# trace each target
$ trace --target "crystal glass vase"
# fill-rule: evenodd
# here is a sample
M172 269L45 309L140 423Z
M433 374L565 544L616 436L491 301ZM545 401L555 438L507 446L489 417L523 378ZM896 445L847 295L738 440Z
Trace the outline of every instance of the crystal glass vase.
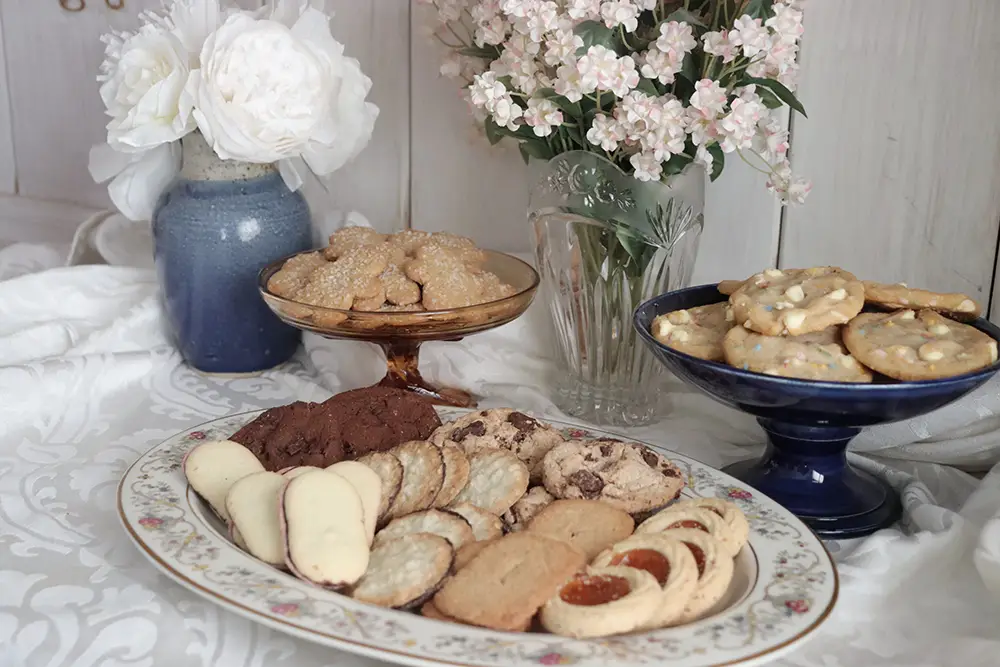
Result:
M662 182L642 182L621 171L615 164L595 153L574 150L551 159L532 191L529 213L538 270L541 276L541 296L549 309L555 334L553 340L556 369L553 401L566 413L593 423L609 425L640 425L665 415L664 368L638 340L631 323L634 310L645 300L662 293L689 285L703 222L705 171L695 166Z

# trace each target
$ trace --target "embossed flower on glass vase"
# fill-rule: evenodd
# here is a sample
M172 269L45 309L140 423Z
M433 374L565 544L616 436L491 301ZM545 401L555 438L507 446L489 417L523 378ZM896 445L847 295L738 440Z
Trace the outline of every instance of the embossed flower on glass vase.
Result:
M101 93L108 115L107 142L91 149L90 172L97 182L109 181L111 200L124 215L134 220L149 220L158 197L176 176L180 167L179 140L198 129L220 159L264 164L283 161L281 172L292 191L301 185L301 176L286 161L300 157L317 176L331 174L357 155L369 142L379 108L366 100L371 84L356 60L345 56L343 46L333 38L323 0L274 0L258 11L239 11L218 0L172 0L162 14L143 12L136 32L114 32L102 38L107 46L100 74Z

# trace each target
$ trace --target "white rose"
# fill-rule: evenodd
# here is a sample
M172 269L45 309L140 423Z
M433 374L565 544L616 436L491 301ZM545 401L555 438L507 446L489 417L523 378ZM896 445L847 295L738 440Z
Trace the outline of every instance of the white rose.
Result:
M181 100L189 74L189 59L183 44L175 34L158 25L146 24L135 34L114 35L107 38L106 59L102 66L100 93L111 120L107 125L109 145L116 150L127 153L140 153L157 146L177 140L196 127L188 105L182 104Z
M198 127L220 158L263 163L301 156L315 173L322 175L334 171L358 154L370 138L379 109L365 100L372 83L361 71L357 61L343 56L343 46L329 34L329 17L318 8L289 0L279 0L266 18L256 18L248 14L234 14L206 41L201 54L201 69L191 72L187 86Z

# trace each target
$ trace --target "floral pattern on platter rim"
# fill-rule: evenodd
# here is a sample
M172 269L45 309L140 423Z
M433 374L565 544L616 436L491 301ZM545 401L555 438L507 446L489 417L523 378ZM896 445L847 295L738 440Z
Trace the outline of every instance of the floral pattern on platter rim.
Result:
M224 439L261 412L255 411L214 420L173 436L145 453L125 472L118 489L118 509L122 523L133 542L163 573L192 591L232 611L286 633L332 647L391 662L416 665L525 666L531 665L632 666L664 663L680 667L762 664L778 657L814 631L830 615L838 595L836 567L822 543L805 525L777 504L737 480L694 460L658 447L687 474L686 496L722 497L741 505L751 525L750 547L758 570L747 591L725 610L686 626L595 640L574 640L542 633L514 634L431 620L410 613L371 606L302 581L261 562L234 546L223 533L222 524L187 485L180 466L184 453L203 440ZM571 439L615 435L547 419ZM465 410L439 407L442 420L455 418Z

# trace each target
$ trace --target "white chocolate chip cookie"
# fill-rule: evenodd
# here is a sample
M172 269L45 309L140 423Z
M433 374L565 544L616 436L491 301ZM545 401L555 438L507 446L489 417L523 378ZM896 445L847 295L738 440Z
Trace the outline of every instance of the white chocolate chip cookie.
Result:
M819 331L836 324L844 324L860 312L864 304L864 289L862 283L847 271L834 267L817 267L807 269L767 270L752 277L730 296L735 321L746 328L769 336L798 335Z
M904 310L890 314L868 313L857 316L844 330L844 343L857 359L879 373L903 381L920 381L961 375L987 367L997 362L997 340L971 326L950 320L930 309L918 311Z
M727 302L719 303L666 313L655 318L652 325L652 333L659 342L671 348L698 358L713 361L723 361L722 340L726 333L734 326L733 315Z
M762 335L748 330L743 327L735 327L726 335L723 346L727 363L735 367L750 371L783 377L835 382L872 382L872 373L847 352L841 343L840 326L834 326L818 332L796 336L779 337Z
M921 309L925 308L937 311L955 319L970 321L982 315L982 309L974 300L962 293L937 293L925 290L909 288L905 283L887 284L863 280L866 302L884 309Z

